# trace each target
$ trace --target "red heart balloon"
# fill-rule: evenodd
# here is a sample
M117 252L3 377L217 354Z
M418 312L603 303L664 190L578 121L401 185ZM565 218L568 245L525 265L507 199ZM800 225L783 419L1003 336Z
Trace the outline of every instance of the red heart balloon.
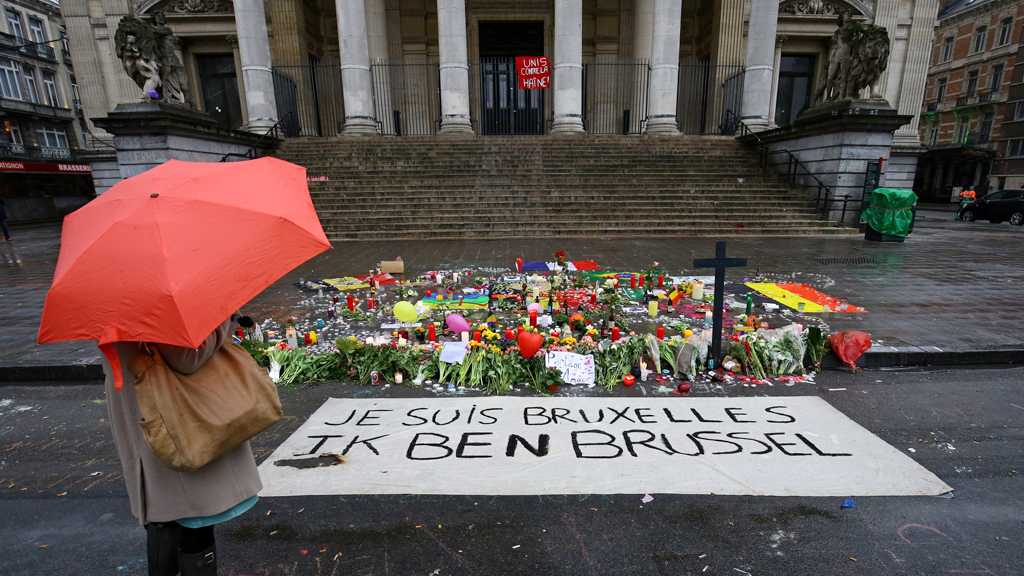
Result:
M526 359L532 358L541 347L544 339L542 335L525 331L519 333L517 340L522 357Z

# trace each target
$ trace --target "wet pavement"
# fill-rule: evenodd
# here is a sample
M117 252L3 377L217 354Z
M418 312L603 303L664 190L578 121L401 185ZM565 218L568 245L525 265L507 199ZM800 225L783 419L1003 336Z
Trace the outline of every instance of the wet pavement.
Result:
M856 329L870 333L877 349L915 347L947 351L1024 349L1024 301L1019 297L1024 275L1024 227L953 221L954 213L944 210L921 210L915 231L901 244L868 242L860 238L802 238L770 237L728 239L728 256L748 257L748 268L728 270L726 283L738 283L759 273L768 280L807 283L827 294L867 309L869 313L789 314L789 318L811 324L823 321L833 330ZM298 304L305 296L293 284L301 278L314 279L365 274L379 261L402 257L408 277L425 270L461 267L512 268L517 257L527 260L552 260L554 252L565 250L568 260L595 260L606 270L635 271L644 269L656 260L671 274L705 275L711 272L692 269L693 258L713 257L715 237L638 237L630 238L579 237L465 241L398 240L382 242L346 242L300 266L255 298L244 311L254 317L281 320L304 310ZM40 345L35 342L39 319L59 252L59 226L16 229L15 242L0 242L0 349L0 366L74 365L98 363L98 350L88 342L75 342Z

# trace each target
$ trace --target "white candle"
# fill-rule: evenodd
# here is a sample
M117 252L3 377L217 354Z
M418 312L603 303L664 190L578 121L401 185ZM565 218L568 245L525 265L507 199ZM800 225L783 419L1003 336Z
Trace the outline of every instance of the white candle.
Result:
M368 336L366 339L366 344L368 345L372 345L374 344L374 340L372 336Z
M400 371L395 374L395 384L402 384L403 382L403 375Z
M286 330L286 337L288 344L288 346L294 349L298 348L297 336L295 328L289 326Z
M398 341L398 345L401 346L405 346L407 342L407 340L403 337L399 337Z
M693 285L692 299L697 300L702 300L703 298L704 287L703 282L697 281Z
M462 342L464 343L468 343L470 335L469 332L462 332L461 334Z

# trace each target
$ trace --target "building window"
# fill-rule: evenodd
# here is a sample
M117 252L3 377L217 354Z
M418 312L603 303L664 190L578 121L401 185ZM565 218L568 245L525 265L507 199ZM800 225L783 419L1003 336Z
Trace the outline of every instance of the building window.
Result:
M24 144L19 125L16 120L4 120L4 127L9 137L12 144L22 145Z
M1007 148L1007 157L1017 157L1024 156L1024 138L1018 138L1009 140Z
M979 74L979 70L973 70L968 73L967 86L966 84L965 96L973 96L977 89Z
M69 74L69 81L71 89L73 101L76 109L81 109L81 99L78 86L76 80L75 74Z
M0 95L6 98L21 100L22 96L19 80L18 68L16 63L10 60L0 58Z
M1016 103L1014 115L1012 119L1015 120L1024 120L1024 100Z
M979 143L986 143L990 140L994 114L992 113L986 113L984 116L980 126L979 135Z
M1001 22L997 46L1003 46L1009 44L1011 40L1013 27L1013 17L1003 18Z
M46 39L42 21L36 18L30 17L29 20L29 27L33 42L42 43L46 41Z
M47 71L42 71L42 78L44 86L44 94L45 104L55 107L61 107L59 92L53 72Z
M5 12L8 28L10 34L19 38L24 39L25 37L24 31L21 22L20 14L13 10L7 9Z
M987 37L987 26L979 26L975 31L972 53L978 53L984 51Z
M958 116L954 141L952 145L959 146L964 144L969 134L970 116L968 115Z
M936 103L941 103L944 99L946 95L947 83L947 77L937 79Z
M36 82L34 68L26 66L22 67L25 86L24 95L25 100L35 103L39 102L38 92Z
M926 139L925 144L929 146L935 146L938 140L939 128L938 123L932 122L929 126L926 135Z
M955 38L951 36L945 38L942 48L940 63L943 62L947 62L951 61L953 57L953 53Z
M68 142L65 130L45 127L38 129L40 144L45 147L68 149Z
M999 92L1002 84L1004 68L1004 64L995 64L992 68L990 87L990 92L994 93Z

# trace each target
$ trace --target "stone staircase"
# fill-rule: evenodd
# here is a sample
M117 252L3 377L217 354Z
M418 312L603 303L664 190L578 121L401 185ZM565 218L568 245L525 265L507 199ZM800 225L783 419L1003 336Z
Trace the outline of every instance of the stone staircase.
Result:
M326 181L309 181L310 192L324 228L331 241L348 240L438 238L496 238L548 236L757 236L838 235L857 234L855 229L841 228L816 216L810 197L792 189L779 177L759 170L756 155L731 138L699 137L664 139L629 137L597 137L569 138L512 136L451 139L432 137L374 138L303 138L286 140L274 155L307 168L308 177L327 177Z

